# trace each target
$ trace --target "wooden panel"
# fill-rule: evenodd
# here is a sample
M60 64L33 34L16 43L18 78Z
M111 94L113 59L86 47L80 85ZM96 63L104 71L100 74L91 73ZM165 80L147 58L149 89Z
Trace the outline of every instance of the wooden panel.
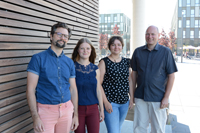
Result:
M32 56L32 55L40 52L44 50L21 50L19 51L1 51L0 54L0 58L16 57L28 56Z
M27 101L25 100L23 100L21 101L8 106L1 108L0 109L0 116L15 110L26 105L27 105Z
M30 30L23 29L17 28L4 27L0 26L0 33L9 34L24 35L35 36L44 37L48 37L48 32L40 31L35 31L33 29L30 33ZM48 29L50 29L49 26ZM6 21L7 23L7 20Z
M49 26L45 26L36 24L34 24L23 22L18 21L9 19L0 18L0 25L9 26L21 28L33 29L46 31L50 31L50 27Z
M32 55L45 50L50 47L50 40L49 36L50 34L51 26L57 22L63 22L67 23L72 30L72 35L66 46L63 51L66 56L70 57L76 44L81 37L86 37L90 39L98 54L99 29L98 31L99 8L99 4L98 0L58 0L60 1L50 0L4 0L0 2L1 7L0 10L0 132L10 133L11 132L17 132L21 133L28 132L34 132L33 129L32 120L27 103L26 96L26 92L27 74L26 69ZM95 63L98 64L98 56Z
M31 58L32 57L25 57L23 58L18 58L4 59L0 59L0 66L7 66L11 65L24 64L29 62Z
M56 21L44 19L34 17L30 16L29 16L22 14L11 12L9 12L5 10L1 10L0 12L0 16L6 18L8 18L22 21L27 22L41 24L49 26L51 26L56 23Z
M42 6L37 5L39 4L34 4L27 1L19 0L15 1L11 0L4 0L10 3L19 5L19 6L23 5L23 7L25 7L29 8L29 12L31 8L32 9L35 9L33 10L39 11L50 14L51 15L58 16L62 16L63 18L67 18L74 21L76 20L76 17L75 17L61 13L54 10L52 10L48 8L44 7L46 6L45 4ZM36 0L38 1L40 0ZM40 2L42 2L41 0Z
M28 9L17 6L18 7L13 7L13 5L3 3L2 7L6 6L8 8L11 10L12 10L25 13L26 14L28 13L35 16L46 16L45 18L51 19L59 21L64 22L71 24L73 24L73 21L76 21L76 18L74 17L72 17L68 15L66 15L62 13L57 12L53 10L46 9L45 7L39 6L35 4L34 5L31 3L26 1L18 0L19 1L5 0L11 3L22 5L28 8L32 8L35 9L33 10L28 10ZM85 24L90 23L90 25L94 25L92 23L88 22ZM48 14L53 12L53 14L49 15ZM41 12L47 12L45 14ZM55 17L57 16L58 16L56 20ZM13 8L17 8L18 9L13 9ZM64 19L66 20L62 20L62 18ZM38 11L34 11L35 10L37 10ZM39 11L42 11L40 12L37 12ZM80 18L82 18L81 15ZM0 3L1 5L1 1Z
M76 27L74 27L74 30L78 30L79 31L91 33L96 34L98 34L98 31L94 31L88 30L82 28Z
M48 44L42 43L44 44L40 43L39 44L37 43L0 43L0 49L3 49L1 50L6 49L10 49L8 50L16 49L14 50L21 49L43 49L43 50L48 48L50 45L50 41Z
M17 133L26 133L33 128L33 124L32 123L30 124L16 132ZM32 122L30 119L26 122L30 122L28 123ZM20 126L23 126L27 123L23 123L25 124Z
M0 83L13 80L17 79L24 78L27 76L27 72L18 72L20 73L16 73L4 75L0 76Z
M98 7L98 2L96 1L90 0L86 0L89 2L94 5L94 6L97 10L99 6Z
M27 81L26 79L19 79L21 80L17 80L5 83L1 84L0 85L0 91L2 91L10 89L21 86L26 85Z
M11 133L18 132L18 130L19 130L24 127L24 128L29 124L32 122L32 118L29 118L15 125L8 129L3 131L2 133ZM34 126L30 125L32 126L28 128L30 128ZM26 133L24 132L19 132L22 133ZM29 129L29 130L30 130L31 129Z
M67 4L66 3L68 2L64 3L60 1L50 0L45 0L48 1L50 3L54 4L52 5L56 5L63 8L64 8L64 9L69 11L69 10L77 13L78 15L79 13L79 9L77 8L75 8ZM77 2L78 4L78 1L76 0ZM81 2L80 1L80 3L81 3Z
M76 18L76 17L83 18L81 19L87 20L89 21L90 19L86 17L82 16L79 14L72 12L74 11L67 10L63 10L64 9L60 7L62 6L58 6L54 4L52 4L42 0L36 0L38 1L32 0L28 0L30 1L38 4L41 6L35 6L35 4L33 9L37 9L37 10L45 12L44 11L47 13L51 13L53 15L60 16L70 19L68 15L64 15L67 14L69 14L71 18L71 16L73 16L75 17L72 17L75 22ZM54 10L58 10L56 11L52 11ZM60 13L61 11L63 12L61 13ZM44 8L47 7L49 8ZM29 6L28 4L27 6ZM53 10L51 10L52 8ZM58 12L59 10L60 12Z
M98 35L92 34L87 33L88 38L89 37L93 37L98 39L100 37L96 36Z
M16 72L21 71L25 71L27 67L27 65L19 65L15 66L3 67L0 67L0 75L3 74Z
M78 5L77 2L73 2L76 0L72 1L60 0L61 1L64 3L71 5L71 6L76 8L80 10L90 14L93 15L93 11L92 13L91 11L86 9L87 8L83 8L84 4L82 2L78 1ZM98 14L98 12L95 13ZM81 3L82 3L82 4L81 5ZM79 4L80 4L80 5L79 6Z
M43 18L45 19L49 18L47 19L63 22L67 22L65 23L71 24L78 25L78 23L76 23L73 21L66 19L58 17L51 15L46 14L39 12L31 10L18 6L7 3L0 1L0 3L1 7L9 10L18 12L23 13L29 15L38 17L38 16Z
M26 93L22 93L17 95L11 96L10 97L0 100L0 108L14 103L24 99L26 99Z
M26 133L35 133L33 129L31 129L31 130Z
M86 8L93 12L94 13L98 14L98 11L94 9L95 7L95 5L94 5L89 2L85 0L79 0L84 3L84 8Z
M4 131L5 130L11 126L13 126L19 123L25 119L31 118L30 117L30 112L26 112L26 113L19 116L9 121L7 121L7 122L0 125L0 132ZM24 133L26 132L21 132Z
M27 42L34 43L32 42L38 43L36 42L40 43L42 42L45 43L49 43L50 41L50 39L49 38L45 38L33 37L20 36L12 35L0 35L1 41L8 42Z
M14 118L27 112L30 113L29 111L29 107L28 106L24 106L24 107L17 109L17 107L14 111L4 115L0 116L0 124L1 124L9 120L14 119Z
M1 99L15 95L20 94L18 93L22 93L26 91L26 86L22 86L22 87L15 88L10 90L4 91L0 93L0 99Z

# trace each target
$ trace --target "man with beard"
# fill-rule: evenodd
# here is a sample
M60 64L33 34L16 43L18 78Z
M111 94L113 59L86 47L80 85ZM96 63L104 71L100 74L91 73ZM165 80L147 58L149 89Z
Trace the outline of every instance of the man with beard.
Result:
M63 49L69 40L71 33L71 29L64 23L57 22L59 23L53 25L51 29L51 33L50 37L51 45L48 49L44 51L34 55L28 65L27 72L28 70L27 79L27 98L33 120L33 124L35 132L50 133L69 133L70 129L75 130L78 126L78 114L77 109L78 101L77 90L75 80L75 69L73 61L64 54Z

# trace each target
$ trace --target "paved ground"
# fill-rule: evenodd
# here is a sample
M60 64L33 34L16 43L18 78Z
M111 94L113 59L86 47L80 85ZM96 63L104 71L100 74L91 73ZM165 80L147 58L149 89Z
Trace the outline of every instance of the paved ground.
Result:
M172 128L173 133L200 133L200 104L200 59L188 60L190 59L183 59L183 63L180 63L181 59L180 60L180 56L177 63L178 71L176 74L176 77L173 89L170 98L170 117Z

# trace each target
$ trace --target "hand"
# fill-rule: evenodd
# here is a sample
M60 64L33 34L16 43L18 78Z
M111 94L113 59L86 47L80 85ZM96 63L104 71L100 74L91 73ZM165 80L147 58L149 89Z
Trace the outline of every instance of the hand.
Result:
M100 111L100 115L99 113L100 117L100 121L101 123L104 119L104 111Z
M130 100L129 103L129 110L131 110L133 106L133 100Z
M164 97L161 102L160 109L162 109L167 108L169 103L168 102L169 99Z
M74 131L76 130L79 124L78 117L77 115L74 115L72 119L72 123L71 130Z
M36 118L35 118L33 123L34 129L38 132L44 132L45 130L44 131L44 126L40 118L38 117Z
M109 113L113 112L112 106L110 102L106 102L104 105L107 112Z

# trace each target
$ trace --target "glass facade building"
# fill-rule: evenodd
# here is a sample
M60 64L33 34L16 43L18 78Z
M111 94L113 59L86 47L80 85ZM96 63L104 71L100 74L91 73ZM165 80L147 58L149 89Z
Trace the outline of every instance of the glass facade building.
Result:
M122 55L125 56L129 56L130 50L130 44L131 28L131 20L123 13L114 13L112 14L100 14L99 17L99 34L108 34L108 38L110 38L113 34L112 35L113 31L112 29L115 27L116 23L118 28L119 27L120 34L124 35L123 36L124 42L124 47L122 51Z
M182 47L182 43L184 46L188 46L190 45L196 47L200 46L200 30L199 32L200 26L200 0L177 0L177 2L173 17L172 19L171 28L172 31L175 31L177 47L177 55L181 55ZM195 50L198 54L200 50L196 50L190 49L189 52L190 55L195 55Z

